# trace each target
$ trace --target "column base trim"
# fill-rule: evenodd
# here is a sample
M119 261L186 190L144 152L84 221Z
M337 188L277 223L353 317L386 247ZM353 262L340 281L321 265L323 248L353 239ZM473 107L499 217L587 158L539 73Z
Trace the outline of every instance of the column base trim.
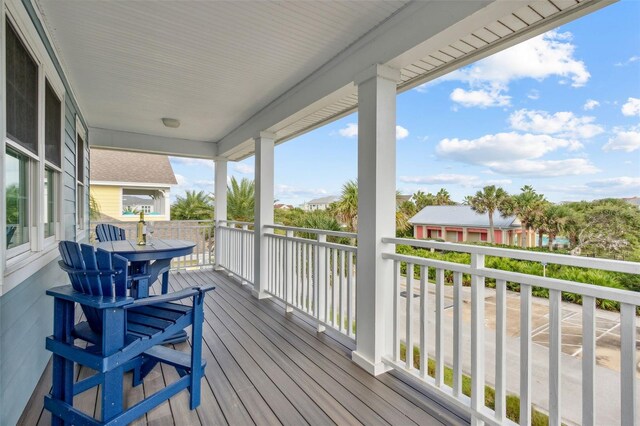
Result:
M357 351L353 351L351 358L353 362L366 371L370 374L376 376L389 371L393 368L389 366L382 362L377 363L373 363L361 355Z
M265 299L271 298L272 296L263 291L261 292L256 290L252 290L252 296L260 300Z

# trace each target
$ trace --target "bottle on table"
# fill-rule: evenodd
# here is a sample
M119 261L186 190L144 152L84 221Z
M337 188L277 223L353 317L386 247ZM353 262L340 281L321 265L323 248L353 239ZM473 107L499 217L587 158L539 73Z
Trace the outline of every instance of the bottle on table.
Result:
M146 238L147 230L146 223L144 220L144 212L140 212L140 219L137 224L137 244L140 245L146 245Z

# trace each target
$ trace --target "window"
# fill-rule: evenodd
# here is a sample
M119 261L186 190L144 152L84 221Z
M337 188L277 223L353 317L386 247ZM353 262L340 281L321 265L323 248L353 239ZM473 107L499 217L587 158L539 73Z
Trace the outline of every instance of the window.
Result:
M82 129L80 120L76 120L76 128L80 130L76 133L76 192L77 214L77 224L78 230L83 230L85 227L85 197L84 174L84 163L85 147L84 140L80 132Z
M5 229L6 245L0 249L6 250L6 258L11 261L15 258L23 259L26 252L39 252L48 249L59 235L61 215L61 201L62 146L64 114L64 88L55 71L47 60L46 52L36 39L24 37L20 27L14 24L13 15L7 12L4 24L5 69L0 75L0 81L6 89L5 104L5 131L0 140L0 153L5 157L4 188L5 193L1 208L5 209L6 221L2 225Z
M11 149L7 149L6 162L5 188L6 192L6 241L7 249L11 249L26 245L29 241L29 227L30 223L29 212L29 158Z
M46 81L45 98L45 160L59 168L61 165L61 128L62 124L61 119L61 103L48 81Z
M44 235L46 239L55 235L55 230L57 219L56 186L57 178L57 173L51 168L47 167L45 170L44 191L44 211L45 215L44 220Z
M8 138L34 154L38 155L38 67L26 48L9 22L7 22L6 29L6 129Z
M127 189L122 189L122 215L136 215L142 212L149 215L164 215L166 202L164 191L152 189Z

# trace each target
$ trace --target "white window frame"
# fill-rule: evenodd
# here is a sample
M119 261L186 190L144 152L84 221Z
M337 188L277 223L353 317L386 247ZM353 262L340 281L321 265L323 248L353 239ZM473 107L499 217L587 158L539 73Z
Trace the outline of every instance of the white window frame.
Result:
M0 155L0 197L3 201L6 196L4 177L7 147L27 156L29 160L29 211L30 229L29 242L12 249L6 249L6 232L0 232L0 296L19 284L32 274L58 257L56 243L62 236L63 205L62 198L64 162L65 119L66 109L65 102L66 92L65 87L29 15L20 0L0 0L0 66L3 71L0 75ZM6 132L6 104L4 71L6 67L6 22L10 23L38 67L38 154L34 154L8 138ZM44 148L45 98L45 78L61 102L61 139L60 143L61 166L56 166L46 161ZM57 174L54 185L57 217L54 236L44 239L44 176L45 166L53 169ZM0 228L6 228L6 210L0 207Z
M75 182L75 194L76 216L76 227L78 236L82 235L85 231L85 227L88 213L86 200L88 196L87 191L88 185L84 184L88 179L86 168L87 139L85 129L78 115L76 115L75 120L75 141L74 141L76 149L75 160L75 174L74 178ZM81 154L83 159L83 181L78 180L79 169L78 158L78 136L82 139L83 143L82 152ZM83 196L79 198L79 187L83 188L82 192Z

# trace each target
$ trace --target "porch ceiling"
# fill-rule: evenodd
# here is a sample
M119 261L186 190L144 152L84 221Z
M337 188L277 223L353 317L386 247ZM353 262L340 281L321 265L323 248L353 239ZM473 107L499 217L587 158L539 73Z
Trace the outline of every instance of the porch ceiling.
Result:
M80 105L90 126L94 127L169 137L205 141L217 141L367 32L402 7L407 1L264 2L260 1L238 2L80 2L72 0L38 0L38 5L62 58ZM161 117L175 117L182 121L180 128L170 129L163 126Z
M56 45L89 125L101 131L94 131L90 143L110 147L197 156L223 156L236 161L253 154L252 138L262 131L273 132L278 144L356 110L358 101L353 77L374 63L386 64L402 71L397 91L404 91L616 1L612 0L422 1L249 2L79 2L71 0L36 0L48 29ZM183 121L179 129L164 128L160 117L174 117ZM162 136L157 141L142 135Z

